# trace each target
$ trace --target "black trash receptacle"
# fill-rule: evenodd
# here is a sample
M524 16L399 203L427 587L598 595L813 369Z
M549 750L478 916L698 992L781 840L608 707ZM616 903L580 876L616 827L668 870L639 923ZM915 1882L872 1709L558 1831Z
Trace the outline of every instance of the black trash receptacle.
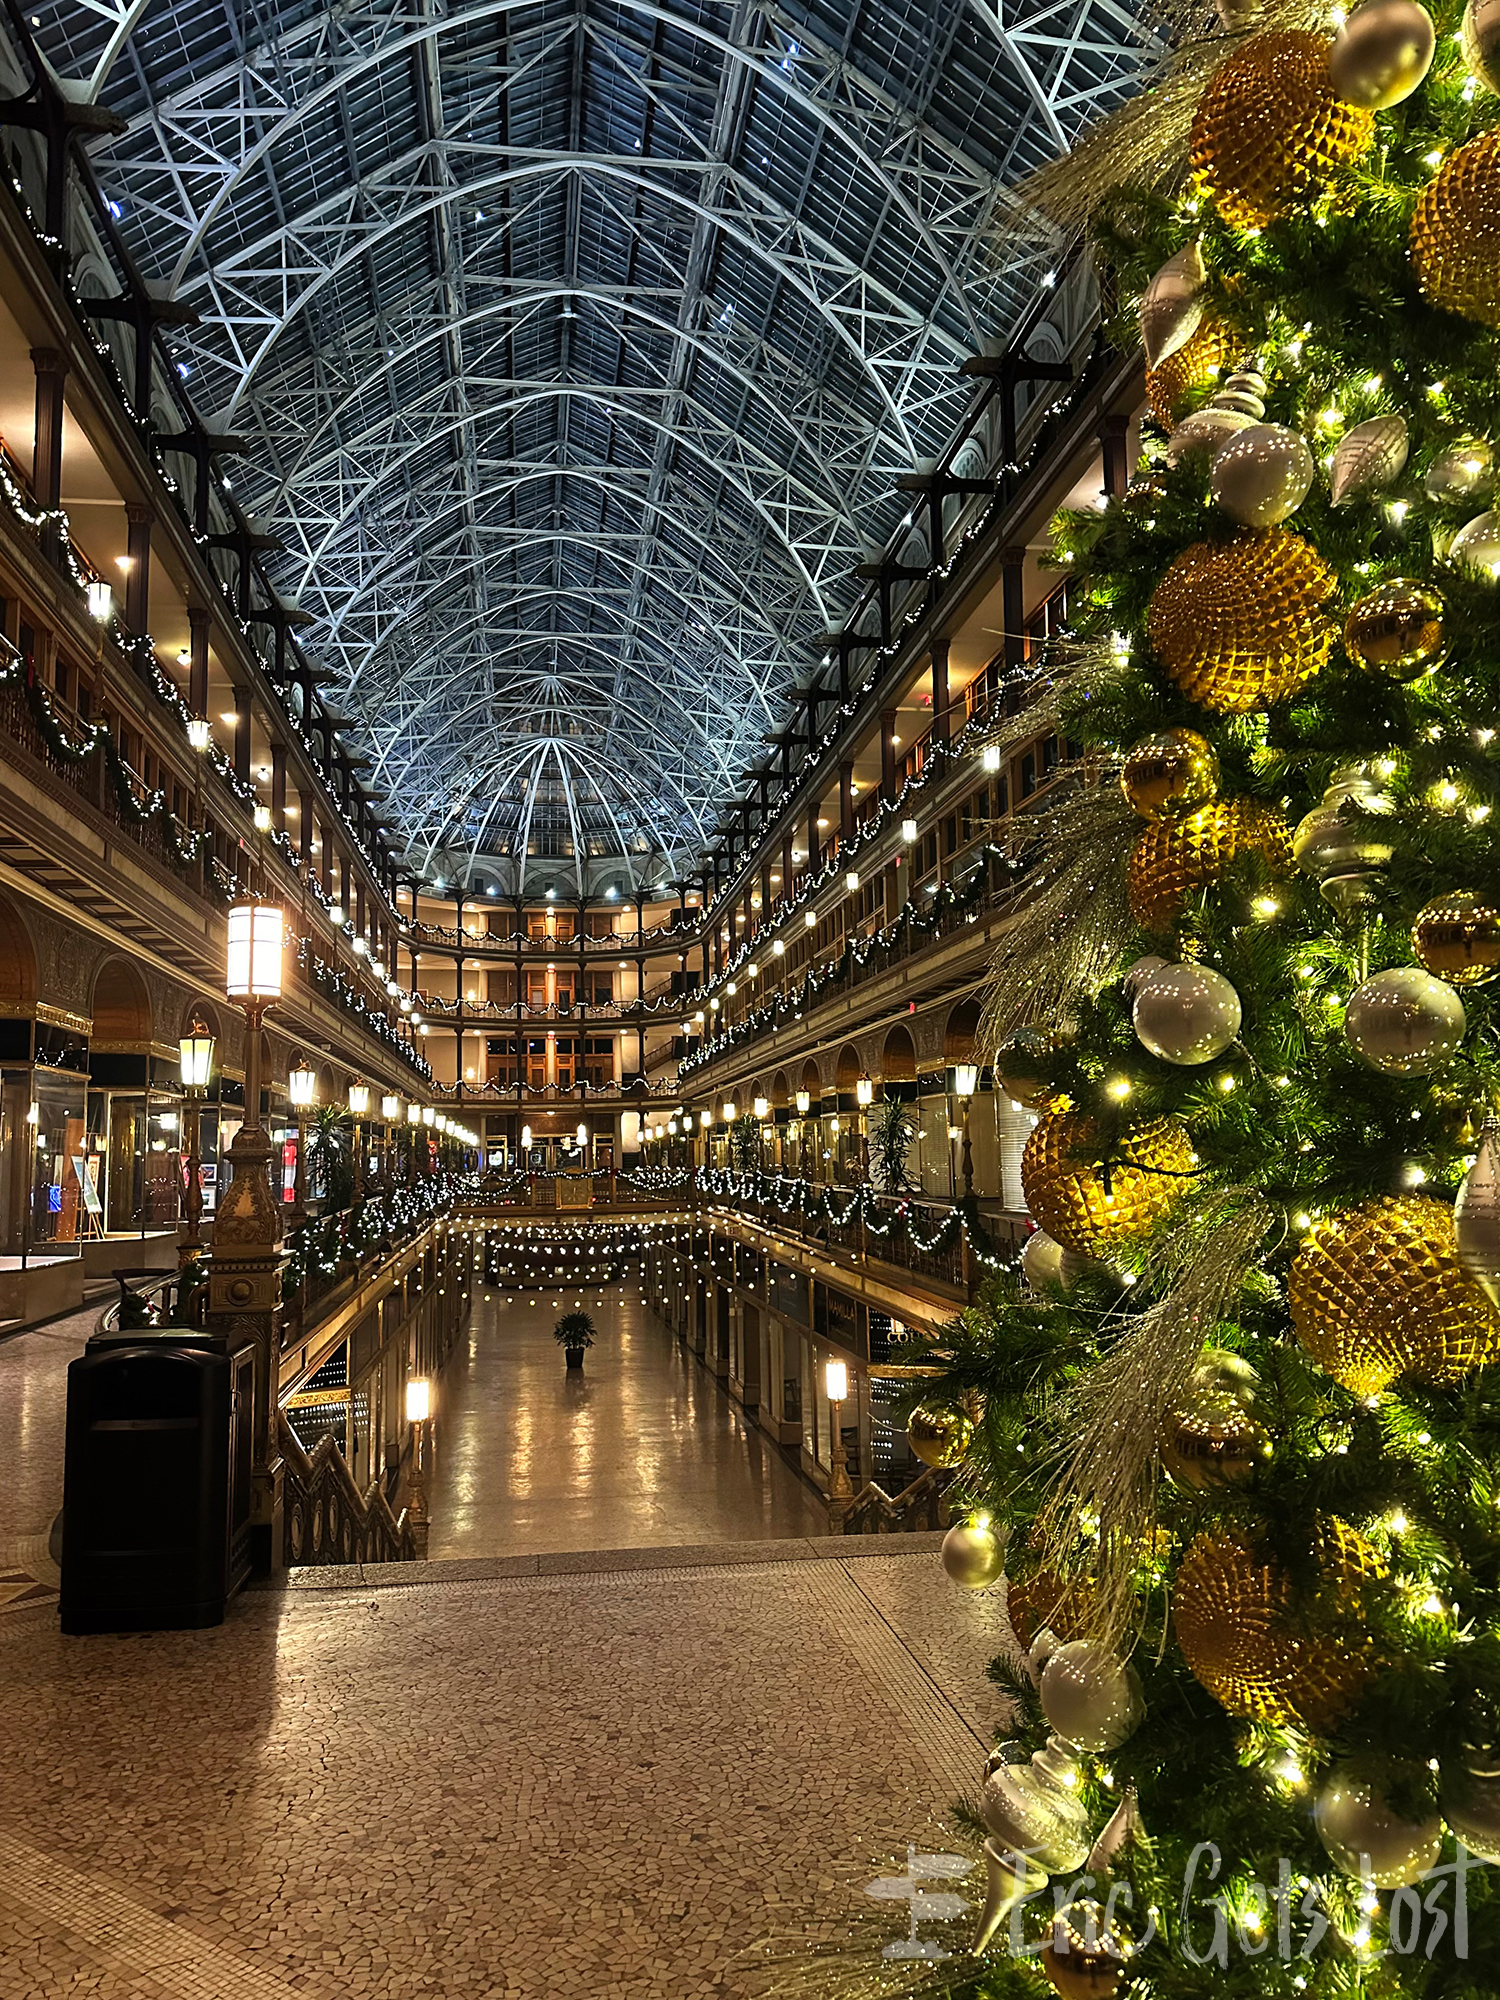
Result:
M236 1465L245 1448L244 1425L234 1421L236 1400L248 1397L251 1350L230 1353L222 1339L172 1330L98 1335L69 1367L60 1614L65 1633L193 1628L222 1622L227 1598L243 1581L248 1569L248 1466Z

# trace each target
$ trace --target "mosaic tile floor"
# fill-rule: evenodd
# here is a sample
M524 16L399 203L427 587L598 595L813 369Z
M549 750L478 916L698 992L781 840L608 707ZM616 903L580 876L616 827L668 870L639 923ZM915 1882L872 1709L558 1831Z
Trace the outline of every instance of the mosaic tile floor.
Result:
M483 1574L509 1564L403 1567L402 1579L248 1594L223 1629L205 1633L67 1641L41 1603L0 1620L0 1737L9 1747L0 1810L0 1999L301 2000L554 2000L644 2000L761 1993L768 1978L751 1946L838 1924L872 1874L944 1832L932 1814L977 1779L999 1605L953 1592L931 1553L791 1544L700 1554L527 1558L538 1574Z

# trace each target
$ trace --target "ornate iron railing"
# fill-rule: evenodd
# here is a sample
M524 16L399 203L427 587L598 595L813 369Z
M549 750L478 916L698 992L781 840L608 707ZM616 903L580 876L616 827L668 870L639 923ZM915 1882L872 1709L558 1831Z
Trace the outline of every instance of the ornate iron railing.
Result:
M377 1481L362 1495L332 1435L322 1437L310 1455L304 1450L283 1412L277 1413L280 1448L285 1462L284 1555L288 1566L413 1560L418 1552L406 1509L397 1516Z
M898 1495L891 1497L876 1481L866 1484L845 1511L838 1531L844 1534L885 1534L945 1529L950 1525L946 1493L953 1477L952 1469L928 1467Z

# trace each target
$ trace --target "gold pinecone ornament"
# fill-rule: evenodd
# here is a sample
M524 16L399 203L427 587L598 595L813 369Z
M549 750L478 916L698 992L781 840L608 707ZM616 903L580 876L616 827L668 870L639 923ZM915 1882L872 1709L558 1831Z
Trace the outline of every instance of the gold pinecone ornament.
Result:
M1191 545L1172 562L1154 592L1148 612L1148 640L1173 682L1189 699L1219 713L1251 713L1283 701L1327 664L1337 627L1329 611L1335 588L1335 575L1310 544L1286 528L1240 534L1222 543L1203 541Z
M1132 917L1145 930L1159 934L1171 930L1192 892L1214 881L1240 855L1259 851L1274 874L1289 874L1292 866L1291 833L1283 814L1250 798L1215 802L1175 820L1161 820L1148 825L1138 839L1127 864L1127 896Z
M1338 171L1356 161L1370 145L1375 124L1372 111L1346 103L1337 94L1327 65L1331 39L1317 33L1272 31L1254 36L1215 69L1196 112L1191 132L1191 164L1224 221L1241 228L1259 228L1318 196Z
M1417 201L1410 228L1410 251L1422 292L1433 304L1489 327L1500 327L1500 127L1493 127L1454 152L1444 161Z
M1403 1375L1434 1385L1456 1383L1500 1353L1500 1321L1459 1260L1453 1210L1446 1204L1421 1195L1381 1197L1332 1215L1314 1227L1292 1266L1289 1282L1290 1313L1299 1339L1314 1359L1348 1391L1363 1398L1378 1394Z
M1221 321L1205 319L1182 347L1169 354L1147 372L1145 386L1151 415L1163 430L1170 433L1181 416L1215 384L1221 372L1233 358L1233 335Z
M1184 1556L1173 1591L1172 1620L1177 1641L1192 1674L1230 1714L1285 1727L1301 1727L1320 1734L1332 1729L1347 1712L1372 1669L1373 1642L1358 1621L1361 1591L1385 1572L1377 1552L1356 1531L1334 1516L1317 1521L1313 1543L1321 1578L1315 1602L1299 1617L1290 1578L1242 1529L1213 1529L1197 1536Z
M1195 1158L1186 1128L1168 1118L1143 1120L1127 1127L1107 1157L1095 1121L1082 1113L1060 1112L1043 1117L1033 1130L1023 1153L1021 1176L1026 1203L1039 1225L1067 1248L1089 1255L1147 1232L1169 1212L1193 1176Z

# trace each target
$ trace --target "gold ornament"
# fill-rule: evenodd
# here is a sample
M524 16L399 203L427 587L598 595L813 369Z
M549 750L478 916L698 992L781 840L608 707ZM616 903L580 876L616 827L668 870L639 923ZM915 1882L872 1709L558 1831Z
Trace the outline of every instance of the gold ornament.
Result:
M1369 146L1373 132L1373 112L1346 103L1337 95L1328 67L1331 40L1316 33L1294 31L1257 34L1217 67L1198 106L1191 132L1191 162L1221 216L1234 227L1259 228L1317 196L1338 170L1355 162Z
M1077 1579L1064 1583L1052 1569L1032 1565L1007 1578L1006 1615L1021 1647L1029 1649L1038 1631L1049 1628L1064 1643L1081 1636L1089 1621L1094 1594L1089 1580Z
M1424 969L1455 986L1470 987L1486 983L1500 973L1500 911L1487 899L1468 891L1455 891L1431 900L1418 914L1411 931L1414 952Z
M1293 1263L1289 1283L1290 1314L1299 1339L1314 1359L1348 1391L1363 1398L1378 1394L1403 1375L1434 1385L1457 1383L1500 1353L1500 1323L1459 1260L1453 1209L1423 1195L1384 1196L1335 1213L1314 1227Z
M1021 1180L1027 1205L1039 1225L1066 1247L1088 1255L1148 1231L1169 1212L1185 1188L1196 1164L1187 1131L1176 1121L1161 1117L1127 1126L1108 1160L1101 1160L1101 1143L1094 1120L1081 1113L1057 1112L1044 1116L1033 1130L1022 1155Z
M1493 127L1450 154L1418 197L1410 228L1410 250L1421 290L1434 305L1491 327L1500 327L1500 170L1500 127Z
M1030 1109L1051 1109L1059 1100L1060 1094L1045 1076L1058 1045L1051 1036L1038 1029L1022 1028L1006 1038L994 1052L993 1079L997 1088L1022 1107Z
M1065 2000L1114 2000L1131 1947L1130 1940L1112 1927L1101 1904L1087 1900L1073 1902L1055 1916L1049 1938L1038 1956L1042 1969L1055 1990Z
M1314 1549L1320 1573L1318 1624L1311 1629L1297 1615L1289 1576L1242 1530L1213 1530L1197 1536L1187 1551L1175 1582L1172 1615L1176 1639L1191 1672L1229 1713L1283 1727L1296 1726L1324 1734L1346 1714L1373 1668L1371 1640L1355 1622L1363 1585L1384 1573L1379 1557L1364 1538L1337 1517L1324 1516L1315 1524Z
M1181 1405L1170 1413L1159 1450L1163 1468L1174 1483L1197 1491L1244 1483L1270 1454L1270 1435L1253 1415L1243 1395L1224 1385L1223 1377L1210 1367L1197 1368Z
M1489 497L1494 485L1495 466L1493 449L1488 441L1474 436L1462 436L1435 456L1424 477L1424 490L1429 498L1442 505L1456 505Z
M1144 930L1160 933L1171 928L1191 893L1213 880L1238 856L1258 850L1274 873L1286 874L1291 866L1290 832L1282 814L1253 800L1241 799L1212 803L1180 819L1154 822L1141 833L1127 864L1127 893L1131 914Z
M1151 414L1162 430L1170 432L1189 404L1212 386L1232 356L1232 336L1222 322L1204 318L1187 341L1147 371L1145 386Z
M908 1443L915 1456L927 1466L945 1468L957 1465L968 1450L973 1434L973 1423L962 1412L919 1405L912 1410L907 1422Z
M1410 681L1440 663L1444 648L1444 607L1442 598L1428 586L1410 579L1395 577L1358 600L1348 614L1344 630L1344 645L1355 662L1403 681Z
M1222 543L1197 542L1177 556L1155 589L1148 612L1148 638L1172 681L1188 698L1220 713L1249 713L1282 702L1326 665L1336 630L1328 608L1335 589L1335 575L1306 541L1278 526L1264 533L1241 533Z
M1135 812L1148 821L1179 817L1213 800L1217 794L1219 771L1217 756L1211 744L1200 734L1183 728L1174 728L1141 739L1125 754L1119 778L1124 796Z
M940 1559L945 1572L954 1583L965 1589L981 1590L995 1583L1004 1572L1005 1540L983 1518L950 1526L941 1546Z

